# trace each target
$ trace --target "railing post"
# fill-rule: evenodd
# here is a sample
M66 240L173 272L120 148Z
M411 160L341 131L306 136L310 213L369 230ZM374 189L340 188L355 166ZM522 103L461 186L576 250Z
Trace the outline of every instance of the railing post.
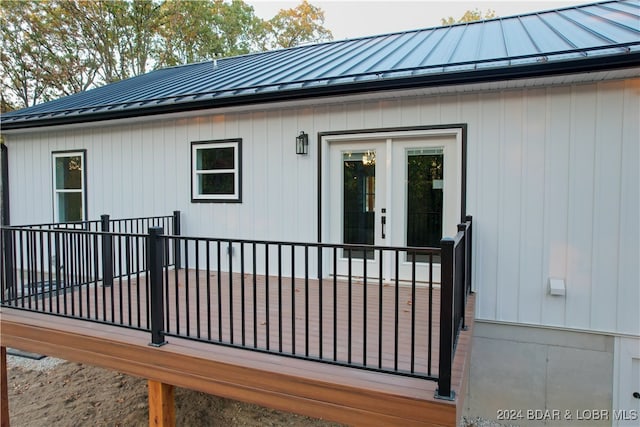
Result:
M173 239L174 259L174 266L178 271L181 267L181 252L180 239ZM181 211L177 210L173 212L173 228L172 232L174 236L179 236L181 233L180 212Z
M55 282L56 296L64 286L64 278L62 260L63 253L62 245L60 239L60 233L56 229L53 233L54 241L54 250L55 254L54 258L55 276Z
M466 268L465 279L466 277L465 290L466 294L470 294L472 287L472 265L473 257L472 259L473 231L473 221L471 215L466 215L465 220L468 224L465 237L466 245L466 262L465 264Z
M462 263L462 278L456 278L459 282L461 286L457 287L454 286L454 296L457 298L461 313L461 329L466 331L465 313L467 290L466 292L467 286L467 236L467 228L466 224L458 224L458 232L463 232L463 237L460 244L463 245L462 249L463 259L454 261Z
M102 273L103 286L108 287L113 286L113 269L112 236L104 234L102 236ZM101 216L101 231L104 233L110 233L110 216L105 214Z
M12 230L4 229L2 231L3 244L4 270L4 283L6 288L2 290L2 300L12 299L16 296L14 279L13 248L13 235Z
M164 231L162 227L149 227L147 241L148 264L150 283L150 305L151 329L152 339L150 345L157 347L167 344L164 338L164 313L163 290L163 282L162 271L165 240L163 235Z
M441 267L440 324L439 353L438 388L435 394L435 398L446 400L455 400L455 393L451 388L451 379L453 348L453 336L454 312L453 308L454 300L454 259L455 241L451 238L443 238L441 241Z

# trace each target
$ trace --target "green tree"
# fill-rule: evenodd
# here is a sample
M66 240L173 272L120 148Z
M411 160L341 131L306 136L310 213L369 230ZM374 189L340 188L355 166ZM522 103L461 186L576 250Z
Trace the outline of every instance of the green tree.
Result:
M281 9L276 16L275 16L265 24L265 36L264 45L265 49L284 48L292 47L302 43L327 41L333 38L332 33L323 26L325 18L324 13L321 9L304 0L297 7L289 9Z
M58 6L74 23L77 37L81 39L86 48L93 53L100 80L109 83L144 73L153 65L153 59L151 55L155 48L157 27L159 22L159 4L151 0L137 0L133 2L101 0L59 0Z
M293 9L280 11L272 20L264 21L256 16L252 7L239 0L0 0L0 59L3 103L21 108L58 97L145 73L151 69L212 59L216 57L237 55L277 47L289 47L299 43L329 39L332 34L322 27L324 12L305 1Z
M117 27L123 29L123 36L119 43L124 46L121 53L120 63L125 63L125 68L130 76L144 74L153 64L153 54L156 48L157 33L160 23L160 5L151 0L137 0L126 4L127 6L124 16L121 16L122 21L117 23Z
M79 0L10 1L0 3L0 31L2 35L2 67L5 71L3 81L3 99L18 99L19 106L27 106L54 98L79 92L94 86L100 82L111 82L146 72L149 61L148 54L153 36L153 28L150 24L154 5L150 0L131 2L93 1Z
M37 19L32 20L30 31L27 37L34 46L38 46L39 50L33 52L32 59L38 70L43 84L49 88L51 92L45 92L44 98L47 99L61 95L68 95L85 90L92 86L96 80L99 65L96 60L95 54L85 42L86 37L78 37L81 31L77 18L65 8L67 2L60 0L54 1L42 2L40 8Z
M466 23L488 19L496 18L495 10L489 9L483 14L477 7L473 10L468 10L464 13L462 17L457 20L450 16L447 18L441 18L441 22L443 26L447 25L451 25L459 23Z
M156 66L170 66L207 60L219 56L230 56L248 53L256 50L262 29L262 22L255 14L253 8L240 0L232 0L230 3L222 0L204 0L198 1L182 0L164 1L160 8L160 22L158 27L159 45L156 55Z
M14 97L20 106L31 106L42 100L43 95L48 89L43 81L40 67L36 59L44 51L43 47L33 42L31 35L38 21L38 3L34 1L18 1L6 0L0 3L0 30L2 35L1 40L0 65L3 71L2 89L3 101Z
M0 93L0 114L15 110L15 108L13 104L12 104L5 98L4 93ZM0 138L2 137L0 134Z
M257 51L260 49L259 42L263 36L264 22L256 16L253 7L240 0L233 0L229 3L218 0L215 2L216 8L215 12L216 25L219 32L222 43L222 52L226 56L233 56Z
M220 45L215 30L214 14L212 7L212 2L208 0L202 1L176 0L163 2L160 9L160 22L158 27L159 45L155 59L159 66L171 66L200 61L211 56L211 52L216 53L220 51Z

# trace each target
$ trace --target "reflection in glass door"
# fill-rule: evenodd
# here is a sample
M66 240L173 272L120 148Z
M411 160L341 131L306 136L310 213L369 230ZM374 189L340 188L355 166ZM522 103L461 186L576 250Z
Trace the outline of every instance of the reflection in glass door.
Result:
M330 242L356 246L336 249L335 270L338 275L352 275L352 277L374 277L379 274L381 262L380 251L366 250L361 246L380 246L386 243L385 235L384 212L386 205L386 181L387 177L386 164L386 142L374 140L360 141L347 141L331 144L329 160L328 177L330 189L328 202Z
M347 244L358 244L373 245L375 241L375 193L376 179L375 152L368 151L363 153L343 152L343 174L342 190L343 198L343 242ZM364 251L352 250L351 257L361 259L365 258ZM366 252L366 259L373 259L373 252ZM347 258L346 250L342 255Z
M443 220L444 157L442 147L431 147L429 148L413 149L407 150L407 183L406 238L407 246L414 247L438 247L442 238ZM416 261L421 262L428 262L426 255L418 255ZM407 261L412 261L412 255L409 254Z

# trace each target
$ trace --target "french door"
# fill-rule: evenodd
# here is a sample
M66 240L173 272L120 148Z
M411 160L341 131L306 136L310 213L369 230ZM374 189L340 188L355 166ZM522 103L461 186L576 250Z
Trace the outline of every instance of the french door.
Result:
M328 193L329 241L342 244L405 247L438 247L443 236L454 236L460 217L460 139L458 134L430 134L426 135L400 135L383 138L343 138L329 143L328 168ZM428 277L430 267L435 283L440 281L440 257L406 252L376 251L353 248L338 250L336 264L337 274L376 278L383 272L383 280L394 280L397 272L399 280L411 280L415 270L416 277Z

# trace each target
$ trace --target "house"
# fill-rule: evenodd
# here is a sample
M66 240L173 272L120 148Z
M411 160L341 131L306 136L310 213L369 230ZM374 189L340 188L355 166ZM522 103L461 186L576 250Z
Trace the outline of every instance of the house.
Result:
M417 293L416 277L429 277L429 289L445 280L445 252L415 252L405 248L436 247L444 236L454 237L469 215L473 218L471 271L475 313L470 366L461 364L467 391L453 386L465 414L521 424L636 425L640 411L640 248L640 175L640 3L636 0L609 1L492 20L292 48L157 70L144 75L4 115L0 126L6 139L8 204L2 204L13 225L89 221L107 213L114 218L161 216L179 209L180 236L219 239L203 246L177 237L173 248L184 268L202 269L210 249L218 255L218 286L234 273L283 274L295 279L349 277L365 282L362 298L367 298L367 279L382 283L412 282ZM275 400L272 406L357 423L299 399L295 405ZM7 333L11 303L3 301L3 339L12 344L33 345ZM71 358L80 356L52 343L46 349ZM241 396L221 386L217 392L233 397ZM319 301L320 331L323 324L323 299ZM257 256L252 242L267 245ZM177 376L167 376L165 383L180 384ZM120 234L112 245L127 246ZM245 257L254 261L245 271ZM316 255L302 255L306 247Z

